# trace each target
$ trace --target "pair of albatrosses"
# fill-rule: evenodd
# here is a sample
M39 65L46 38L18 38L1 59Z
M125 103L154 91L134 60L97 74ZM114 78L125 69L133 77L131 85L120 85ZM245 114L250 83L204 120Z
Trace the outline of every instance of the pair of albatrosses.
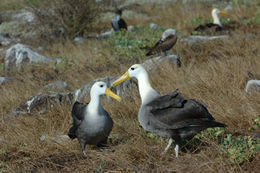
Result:
M176 144L175 151L177 157L178 157L179 143L183 140L190 139L198 133L203 130L210 127L225 127L225 124L217 122L215 120L203 104L193 99L185 100L179 92L175 91L167 95L162 96L155 90L151 86L148 74L142 65L136 64L129 68L127 72L117 80L113 82L112 86L116 86L128 79L128 78L133 77L137 78L139 91L142 102L138 115L139 122L144 129L163 137L169 138L169 143L163 153L166 153L174 140ZM96 82L91 89L90 96L91 94L91 102L87 105L76 102L73 107L72 111L73 123L73 127L71 127L68 135L73 139L77 138L80 144L84 156L86 155L85 150L85 145L88 144L101 145L105 143L113 126L113 122L108 113L104 110L100 104L100 95L106 94L120 101L121 98L108 89L106 83L102 82Z

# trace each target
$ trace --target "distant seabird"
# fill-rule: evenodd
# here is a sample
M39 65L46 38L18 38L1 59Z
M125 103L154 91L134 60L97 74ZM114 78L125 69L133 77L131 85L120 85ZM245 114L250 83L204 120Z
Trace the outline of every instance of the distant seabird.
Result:
M223 11L218 10L220 9L214 8L211 13L212 14L213 22L214 23L208 23L204 25L200 25L194 29L194 31L205 32L215 32L222 31L223 27L218 16L220 14L227 14L227 12Z
M175 149L176 157L178 157L179 144L182 140L189 139L193 137L198 133L203 130L210 127L225 127L225 124L220 123L215 121L215 120L204 105L204 104L197 101L193 99L185 100L179 91L175 91L166 95L162 96L155 90L151 86L147 72L142 65L136 64L131 66L125 74L115 81L113 82L112 86L118 85L124 81L131 77L137 78L139 91L141 98L142 102L141 106L139 110L138 117L139 122L144 129L157 135L164 137L169 138L169 142L163 153L166 153L169 148L174 140L175 140L176 145Z
M127 30L127 25L125 21L123 21L125 20L121 18L122 12L122 10L121 9L117 9L116 12L116 16L112 19L111 24L115 32L116 31L121 31L119 30L123 29Z
M148 53L147 52L146 56L155 55L153 54L164 52L166 57L167 53L167 51L171 51L169 50L176 44L177 38L177 34L175 29L167 29L162 35L161 39L151 48L150 49Z
M106 144L109 135L111 131L113 126L113 122L111 118L107 112L103 108L100 102L100 96L104 94L110 96L119 101L122 99L110 90L105 82L99 81L94 84L91 89L90 94L91 100L87 105L80 103L76 101L74 104L72 109L73 125L70 129L68 135L72 139L77 138L81 147L83 155L86 156L85 148L86 144L90 144L100 146L103 144Z

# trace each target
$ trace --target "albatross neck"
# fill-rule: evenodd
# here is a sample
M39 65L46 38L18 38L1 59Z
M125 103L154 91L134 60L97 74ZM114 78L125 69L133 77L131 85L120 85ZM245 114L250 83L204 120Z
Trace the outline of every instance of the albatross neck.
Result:
M212 13L213 23L218 25L222 27L222 24L220 22L220 18L219 20L218 14L214 13Z
M99 112L100 106L100 95L94 94L96 93L91 92L90 96L91 98L87 108L88 113L93 114L97 114Z
M137 77L138 82L138 86L140 95L141 96L142 104L145 104L152 100L154 98L158 96L158 92L154 90L151 86L148 73L146 71L142 73Z

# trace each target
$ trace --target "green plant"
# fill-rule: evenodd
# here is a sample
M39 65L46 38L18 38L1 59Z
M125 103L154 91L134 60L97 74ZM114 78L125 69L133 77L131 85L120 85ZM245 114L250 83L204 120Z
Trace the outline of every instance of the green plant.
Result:
M251 127L249 129L249 130L254 131L255 130L259 130L260 128L260 115L256 116L256 117L251 119L251 123L250 121Z
M201 139L206 138L213 140L216 140L216 138L219 144L223 141L224 136L226 132L226 129L224 128L217 127L215 128L209 128L205 130L202 131L202 132L195 136L195 138Z
M260 12L258 12L254 17L246 19L242 21L242 24L246 25L253 24L260 25Z
M248 136L233 138L231 134L228 134L224 140L221 146L221 149L222 153L228 156L230 161L233 163L238 163L240 164L244 162L244 161L248 161L254 157L257 151L259 151L259 140L256 140L251 137Z

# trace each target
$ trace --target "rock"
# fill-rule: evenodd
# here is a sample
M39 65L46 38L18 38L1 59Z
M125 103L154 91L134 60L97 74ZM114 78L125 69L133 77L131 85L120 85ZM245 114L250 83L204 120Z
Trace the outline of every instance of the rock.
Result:
M13 79L8 77L0 77L0 85L2 85L10 82L14 80Z
M62 81L55 81L57 82L53 82L48 84L43 87L43 91L52 92L58 92L66 90L70 90L70 87L69 86L66 82Z
M223 10L227 12L232 10L233 9L232 4L231 6L230 4L226 6Z
M260 132L257 132L253 134L253 137L259 139L260 139Z
M76 37L75 37L73 41L76 43L80 44L84 44L84 38L80 36Z
M22 44L16 44L8 49L6 53L5 60L5 68L9 69L15 66L18 67L22 67L22 65L30 63L50 63L54 62L56 63L60 63L61 61L60 59L50 58L44 57L46 56L41 55Z
M146 69L148 71L153 71L157 70L160 66L162 66L166 64L175 64L179 67L181 66L181 62L178 56L173 54L171 55L165 56L161 56L150 59L147 60L142 63L142 64Z
M186 42L190 44L192 44L200 42L205 42L210 40L221 39L227 39L231 37L228 35L212 36L201 36L191 35L193 36L189 36L185 38L183 38L179 41L182 42Z
M149 25L150 29L158 29L159 27L160 26L154 23L150 23Z
M0 47L1 45L6 46L10 44L10 43L19 41L19 39L11 38L9 34L10 33L4 32L0 32Z
M41 142L49 140L60 144L63 144L69 141L71 139L67 136L69 135L63 135L55 136L51 137L47 135L42 135L40 138L40 140Z
M31 113L36 113L40 114L44 113L54 107L58 105L71 104L72 104L73 96L71 93L58 93L46 94L40 93L35 96L33 96L26 101L20 104L18 107L14 108L13 113L12 111L11 116L13 115Z
M34 21L35 17L35 15L31 12L23 10L21 11L19 11L13 14L11 17L13 20L21 21L25 22L29 22L29 23Z
M88 38L94 38L98 39L105 38L109 37L114 31L113 29L110 30L100 34L92 35L88 35Z
M254 80L249 80L246 85L245 91L250 94L255 91L260 92L260 80L252 79Z
M131 25L127 27L128 31L133 31L137 30L137 27L132 25Z

